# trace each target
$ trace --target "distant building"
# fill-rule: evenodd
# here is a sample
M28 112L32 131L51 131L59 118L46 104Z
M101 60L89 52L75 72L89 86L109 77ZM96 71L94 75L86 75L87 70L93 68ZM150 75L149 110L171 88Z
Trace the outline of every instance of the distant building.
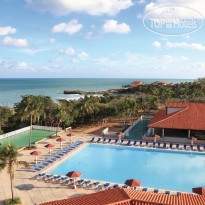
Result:
M156 86L163 85L167 86L171 86L172 84L164 82L165 81L157 81L150 84L151 85Z
M162 137L164 137L164 133L166 130L176 134L177 133L179 133L175 136L180 137L180 130L182 134L183 133L184 133L184 137L190 137L191 131L193 132L191 133L203 133L204 135L205 127L205 103L193 103L173 102L170 102L166 103L166 109L164 110L160 110L154 117L149 124L148 127L152 128L152 133L153 135L156 129L161 130L162 134Z
M133 87L138 87L136 86L141 85L145 84L141 81L135 81L131 83L132 88Z

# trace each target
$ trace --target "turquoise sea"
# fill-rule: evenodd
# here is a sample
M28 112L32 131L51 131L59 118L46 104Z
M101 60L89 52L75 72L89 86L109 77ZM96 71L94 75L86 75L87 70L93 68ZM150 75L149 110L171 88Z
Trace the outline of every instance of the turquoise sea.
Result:
M70 79L44 79L0 79L0 106L4 105L7 106L11 106L15 103L21 101L21 95L29 94L36 95L44 95L51 96L53 100L65 98L66 99L78 99L82 95L64 95L63 92L65 90L70 90L93 91L100 91L104 90L111 89L121 88L122 85L126 85L130 84L134 81L142 81L145 83L150 83L158 80L162 80L169 83L174 83L187 82L194 81L194 79L135 79L128 79L124 78L120 79L113 79L109 78L103 79L102 78L98 79L93 78L91 79L78 79L74 78Z

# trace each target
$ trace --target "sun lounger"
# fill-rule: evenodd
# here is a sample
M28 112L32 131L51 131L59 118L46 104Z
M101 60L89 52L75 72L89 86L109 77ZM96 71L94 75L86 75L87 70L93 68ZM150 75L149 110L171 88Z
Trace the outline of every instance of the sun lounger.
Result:
M53 158L49 156L48 158L49 160L56 161L58 159L54 158Z
M65 183L66 181L66 179L67 181L69 177L66 176L66 177L61 178L59 182L61 183Z
M41 169L46 168L42 165L39 165L38 162L35 166L36 168Z
M203 151L205 151L205 145L203 148Z
M161 144L162 143L158 142L157 147L160 148Z
M65 148L63 148L63 151L67 152L66 153L70 152L70 150Z
M117 138L114 142L114 144L117 144L118 143L118 139Z
M97 138L99 139L95 142L100 143L101 142L101 138Z
M121 140L120 143L122 146L124 144L124 140Z
M149 146L149 142L147 141L146 140L145 146Z
M154 141L152 147L154 147L155 149L156 145L156 141L155 143Z
M127 185L123 185L122 188L128 188L128 186Z
M109 139L107 143L111 143L111 139Z
M95 138L93 137L90 141L90 142L94 142Z
M39 168L34 167L36 166L32 166L32 170L35 171L41 171L41 169Z
M158 189L154 189L154 193L158 193L160 191Z
M45 157L45 162L49 163L53 163L55 162L50 160L46 158Z
M42 161L38 162L43 166L49 166L49 164L47 163L43 163Z
M110 183L106 183L105 185L104 183L104 188L107 189L110 187Z
M201 145L197 145L197 151L201 151L200 146Z
M120 185L117 184L113 185L113 188L118 188L119 186Z
M176 144L176 149L179 149L179 144Z
M93 187L98 188L98 186L102 183L100 182L94 182L92 186L95 186Z
M44 177L45 182L46 181L50 181L54 176L53 174L49 174L51 175L46 175L46 177Z
M64 156L64 154L62 153L57 152L55 153L59 156Z
M187 150L187 145L184 145L184 150Z
M106 138L104 138L102 142L103 143L107 142L106 141Z
M173 144L170 144L169 148L172 149L173 149Z
M143 188L142 191L147 191L148 189L147 188Z
M134 141L133 146L137 146L137 141Z
M67 154L67 152L62 150L60 150L60 153L63 154Z
M37 179L41 179L45 177L46 175L46 173L39 173L37 177Z
M139 146L142 147L143 146L143 142L141 141L140 140Z
M76 147L71 147L73 146L69 145L69 149L72 150L76 149L74 148Z
M55 183L59 182L57 181L61 179L61 175L56 175L58 176L54 176L51 181L53 182L57 182Z
M130 146L131 144L131 140L128 140L127 144L125 145Z
M53 155L52 161L54 157L55 160L57 158L61 158L61 156L53 154L52 157Z
M163 145L164 150L165 149L167 149L167 144L165 142Z
M74 142L71 144L73 147L78 147L79 145Z
M165 194L170 194L170 191L165 191Z
M85 180L84 185L88 187L91 183L93 181L89 180L87 181L86 182Z
M190 148L193 152L194 149L193 145L190 145Z
M77 184L78 182L78 185L82 185L85 181L84 179L79 179L81 180L78 180Z

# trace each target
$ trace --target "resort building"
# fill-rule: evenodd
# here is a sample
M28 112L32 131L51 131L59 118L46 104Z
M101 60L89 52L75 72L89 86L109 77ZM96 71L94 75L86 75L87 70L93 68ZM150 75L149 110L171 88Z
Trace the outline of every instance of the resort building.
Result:
M205 103L193 103L174 102L170 102L166 103L166 109L162 110L159 111L154 117L148 125L150 134L159 134L162 138L167 137L169 137L190 138L191 136L200 137L205 135Z
M157 81L150 84L153 86L159 86L160 85L171 86L172 84L167 83L163 81Z
M130 189L116 188L91 194L81 196L73 198L43 203L40 205L79 205L115 205L186 205L204 205L205 203L205 196L201 195L189 194L185 194L181 193L177 196L178 195L171 195L167 194L155 193L148 192Z
M135 81L131 83L132 88L133 87L137 87L139 85L143 85L145 84L141 81Z

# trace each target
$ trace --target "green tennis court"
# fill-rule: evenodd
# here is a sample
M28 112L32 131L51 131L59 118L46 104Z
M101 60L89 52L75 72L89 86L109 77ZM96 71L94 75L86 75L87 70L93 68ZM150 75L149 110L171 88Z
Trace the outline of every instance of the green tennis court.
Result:
M149 127L147 127L149 123L152 120L150 119L143 119L132 128L129 134L129 137L125 137L125 139L140 140L141 140L143 135L147 132L148 128Z
M9 142L13 143L18 149L29 145L30 130L17 134L0 140L0 144L1 142L3 145ZM44 138L49 138L52 134L56 133L54 131L38 130L32 130L32 134L31 141L33 145L35 142Z

